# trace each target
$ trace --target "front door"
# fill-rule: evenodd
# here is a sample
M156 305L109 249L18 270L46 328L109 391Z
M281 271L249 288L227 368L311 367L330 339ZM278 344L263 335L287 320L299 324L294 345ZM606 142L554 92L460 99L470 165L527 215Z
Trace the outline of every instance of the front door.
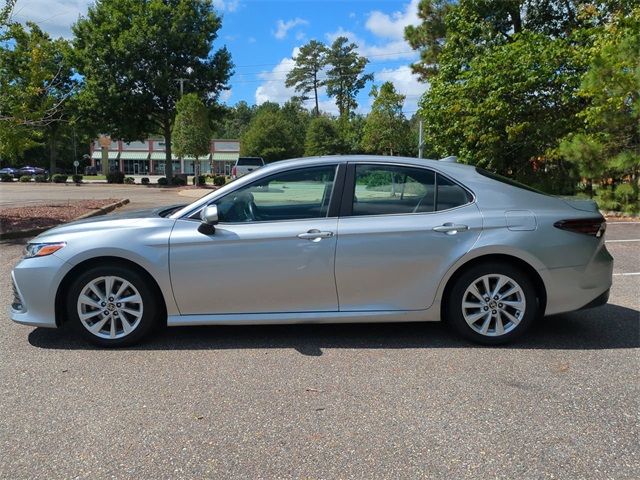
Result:
M440 174L428 169L376 164L350 164L349 171L350 185L345 185L347 208L343 205L344 216L339 219L335 274L341 311L374 311L423 310L431 306L441 279L450 266L470 249L478 237L482 227L482 220L469 192Z
M198 232L199 221L191 219L182 219L177 221L170 238L170 273L175 298L182 315L199 314L310 312L338 311L334 271L337 224L337 218L327 216L337 168L336 164L282 172L242 187L217 200L220 221L214 233L209 235Z

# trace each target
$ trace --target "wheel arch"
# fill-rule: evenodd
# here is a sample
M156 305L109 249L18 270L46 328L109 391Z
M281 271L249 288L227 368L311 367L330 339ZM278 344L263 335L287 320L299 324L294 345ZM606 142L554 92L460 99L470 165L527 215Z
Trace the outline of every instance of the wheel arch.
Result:
M536 295L539 301L539 315L543 316L546 308L547 296L547 292L545 284L539 272L529 263L521 258L513 255L502 253L491 253L474 257L459 265L446 281L440 300L440 315L443 320L446 319L446 315L447 301L451 290L460 276L469 269L477 265L485 263L506 263L515 266L526 274L532 281L536 290Z
M66 296L69 288L76 276L90 268L107 265L111 266L116 265L132 269L147 279L154 290L160 302L160 308L164 319L167 315L167 308L165 299L161 289L157 282L149 272L144 267L133 261L119 257L109 256L100 256L88 259L81 262L74 266L63 278L58 286L55 298L55 318L56 326L60 327L66 320L65 309L66 311Z

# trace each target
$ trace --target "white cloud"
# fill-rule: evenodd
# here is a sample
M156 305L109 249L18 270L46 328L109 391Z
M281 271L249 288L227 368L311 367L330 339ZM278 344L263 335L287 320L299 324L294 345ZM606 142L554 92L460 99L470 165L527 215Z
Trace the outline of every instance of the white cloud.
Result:
M20 0L16 3L13 13L13 19L21 23L25 23L31 21L37 24L41 28L55 38L60 37L71 38L71 25L77 21L80 15L86 15L89 5L94 2L90 0Z
M224 11L233 12L237 10L240 5L240 0L213 0L213 4L215 8L219 11Z
M231 98L232 94L232 89L228 89L230 90L225 90L221 91L220 96L220 101L225 103Z
M336 31L325 34L327 39L331 44L338 37L343 36L347 38L358 46L358 53L368 58L370 62L384 62L394 60L405 59L412 60L417 58L417 55L404 40L394 40L378 45L372 45L352 32L344 29L341 27Z
M257 87L255 95L255 102L259 105L268 101L275 102L282 104L296 94L293 88L289 88L285 86L285 79L288 73L294 67L295 63L293 59L298 53L298 48L293 50L291 57L284 58L270 71L261 72L258 77L265 81L261 85Z
M375 83L378 85L387 81L391 81L398 92L406 96L403 108L404 112L412 112L406 114L409 118L417 109L418 103L422 95L428 88L427 84L419 82L417 76L412 73L410 66L401 66L394 69L387 68L383 69L375 75Z
M297 26L304 25L308 25L308 21L297 17L297 18L288 21L278 20L276 25L277 29L273 35L278 39L283 39L286 37L289 30Z
M417 13L419 0L411 0L411 2L405 5L404 11L398 11L388 14L378 11L374 11L370 12L366 23L366 28L377 37L404 40L404 30L407 25L416 25L420 23Z

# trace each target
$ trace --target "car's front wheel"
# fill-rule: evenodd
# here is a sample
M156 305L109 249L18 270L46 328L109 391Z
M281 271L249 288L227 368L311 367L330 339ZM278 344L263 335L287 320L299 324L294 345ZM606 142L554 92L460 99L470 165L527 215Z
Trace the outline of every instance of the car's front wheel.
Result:
M478 343L493 345L507 343L522 335L531 325L538 314L538 301L534 284L528 276L519 269L507 264L495 263L478 264L464 272L456 281L450 292L446 307L447 319L453 328L466 338Z
M102 346L126 346L137 342L149 332L158 319L159 311L156 295L146 279L136 271L122 266L111 266L109 267L94 267L81 274L72 282L68 295L67 310L69 317L82 335L93 343Z

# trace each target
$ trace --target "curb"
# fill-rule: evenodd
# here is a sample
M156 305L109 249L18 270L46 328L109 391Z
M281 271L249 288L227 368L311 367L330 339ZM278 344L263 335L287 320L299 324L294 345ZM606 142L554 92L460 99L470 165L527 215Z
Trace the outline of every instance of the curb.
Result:
M67 223L92 217L106 214L126 204L130 203L130 199L126 198L92 211L88 212L73 219L68 222L62 222ZM55 225L48 227L14 231L10 232L4 232L0 233L0 240L15 239L35 236L59 225Z

